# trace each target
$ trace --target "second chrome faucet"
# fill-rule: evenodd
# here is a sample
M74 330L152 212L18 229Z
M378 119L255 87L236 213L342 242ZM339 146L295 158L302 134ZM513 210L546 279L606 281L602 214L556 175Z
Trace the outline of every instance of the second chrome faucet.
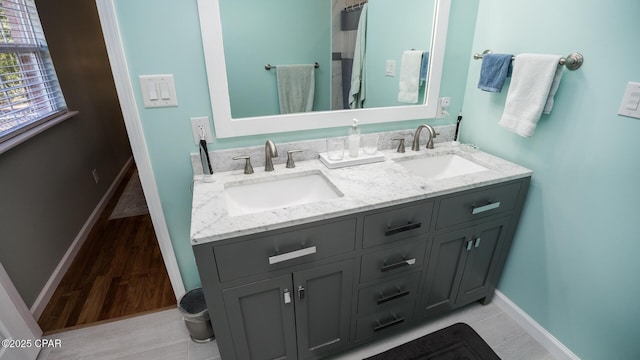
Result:
M426 128L429 133L429 138L426 144L426 149L434 149L433 139L436 137L436 133L433 127L427 124L423 124L418 126L415 132L412 147L412 151L419 151L420 147L420 135L422 130Z

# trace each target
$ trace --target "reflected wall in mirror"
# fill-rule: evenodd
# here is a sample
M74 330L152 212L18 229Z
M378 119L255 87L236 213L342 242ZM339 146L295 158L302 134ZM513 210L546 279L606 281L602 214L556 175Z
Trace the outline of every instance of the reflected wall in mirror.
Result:
M343 46L332 39L332 15L350 6L341 0L316 0L310 1L290 0L198 0L202 37L216 133L218 138L344 126L350 124L352 118L357 117L362 124L430 118L435 117L442 70L450 4L450 0L368 0L367 31L365 67L365 84L366 96L363 109L339 109L338 101L332 101L332 78L339 76L331 71L340 60L332 61L338 50L331 46ZM280 115L275 70L265 71L265 65L312 64L316 62L320 65L315 74L315 99L312 112ZM428 76L421 90L420 100L414 105L397 102L402 53L411 49L429 51ZM386 76L387 59L396 63L395 76ZM340 58L344 55L340 47Z
M275 69L265 70L265 65L312 64L317 62L320 66L315 70L314 79L313 111L323 111L349 109L349 93L352 81L359 84L360 77L364 80L365 96L362 107L371 108L406 105L410 103L398 102L399 79L402 53L408 50L421 50L430 52L433 15L435 8L435 0L373 0L358 2L364 0L316 0L310 1L290 0L219 0L228 87L232 118L240 118L281 114ZM358 49L365 54L364 61L353 61L358 38L366 41L358 43ZM419 88L418 104L424 104L425 80ZM395 64L394 74L387 74L387 64Z

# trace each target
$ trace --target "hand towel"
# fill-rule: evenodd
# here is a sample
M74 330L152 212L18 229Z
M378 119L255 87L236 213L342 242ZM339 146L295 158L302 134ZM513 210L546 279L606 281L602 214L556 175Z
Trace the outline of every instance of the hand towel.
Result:
M281 114L304 112L311 111L313 107L315 80L315 68L314 64L302 64L300 65L278 65L276 69L277 87Z
M359 21L354 54L352 69L351 81L349 95L349 108L363 108L366 96L365 85L366 61L365 63L366 47L367 19L368 4L365 4L362 8Z
M489 53L483 55L479 82L478 83L478 88L485 91L492 92L501 92L506 78L510 75L511 60L513 55L509 54L497 54Z
M557 55L523 54L515 56L512 77L506 100L504 112L500 121L499 125L524 137L532 136L542 113L548 114L551 110L555 93L558 88L562 73L562 66L558 64L561 57Z
M420 84L418 85L422 86L427 79L428 71L429 54L431 54L427 51L425 51L422 56L420 72Z
M419 85L421 64L423 51L412 50L408 51L404 51L402 56L401 63L399 83L398 102L409 103L417 103L419 95Z

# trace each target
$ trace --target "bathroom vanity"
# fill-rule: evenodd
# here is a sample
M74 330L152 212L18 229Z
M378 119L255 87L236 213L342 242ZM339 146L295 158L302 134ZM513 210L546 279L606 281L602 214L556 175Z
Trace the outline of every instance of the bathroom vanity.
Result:
M467 152L447 144L437 144L435 150L401 153L384 150L385 162L329 170L317 160L301 161L293 170L277 164L274 172L244 175L241 170L218 173L214 184L195 180L191 234L191 241L222 359L310 359L323 358L361 344L393 334L473 302L490 302L507 256L529 185L531 171L480 151ZM227 210L229 188L310 175L319 175L336 189L336 197L296 205L230 216ZM419 162L453 155L481 166L470 173L450 174L442 178L412 170L405 161Z

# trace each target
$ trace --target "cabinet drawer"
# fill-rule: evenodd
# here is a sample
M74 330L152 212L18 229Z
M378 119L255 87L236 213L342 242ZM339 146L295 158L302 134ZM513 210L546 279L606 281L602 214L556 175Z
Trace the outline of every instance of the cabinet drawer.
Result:
M388 308L402 302L408 301L413 303L417 293L421 272L414 272L402 277L364 288L359 291L357 313L362 315Z
M227 281L284 268L290 266L326 258L355 250L356 219L349 219L341 221L319 225L291 231L224 245L216 246L214 250L220 281Z
M380 334L391 332L398 329L407 327L411 322L414 303L413 301L407 301L386 310L377 312L370 315L359 318L356 322L356 340L361 340Z
M439 229L499 213L505 212L513 209L517 203L518 197L522 182L516 182L496 187L492 187L480 190L469 192L443 199L441 201L436 223L436 229Z
M403 245L385 249L362 256L361 273L361 283L403 272L419 268L422 266L427 242L426 236L419 236L406 241Z
M413 236L426 233L429 229L431 217L433 209L433 202L400 208L375 214L367 215L364 219L364 229L363 248L371 247L382 244L404 239Z

